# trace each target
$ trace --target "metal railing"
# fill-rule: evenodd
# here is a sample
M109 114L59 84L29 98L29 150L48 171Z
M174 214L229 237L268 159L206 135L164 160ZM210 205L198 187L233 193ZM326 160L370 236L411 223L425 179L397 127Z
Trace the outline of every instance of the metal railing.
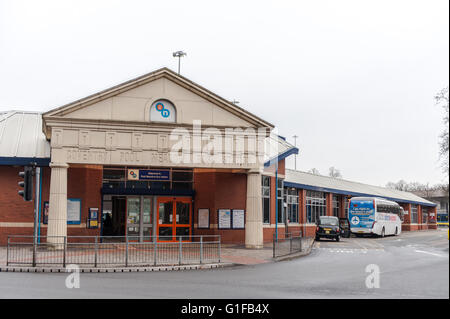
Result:
M296 253L302 252L304 238L302 236L302 231L297 232L285 233L284 238L279 238L277 239L274 233L273 240L273 258L284 256Z
M69 264L75 264L87 267L105 267L112 266L117 267L146 266L179 265L210 263L220 263L221 245L220 235L208 235L183 237L177 236L177 241L172 241L172 237L162 236L148 236L144 237L122 236L41 236L39 243L31 236L9 235L7 241L7 265L46 266L53 266L58 265L64 267Z

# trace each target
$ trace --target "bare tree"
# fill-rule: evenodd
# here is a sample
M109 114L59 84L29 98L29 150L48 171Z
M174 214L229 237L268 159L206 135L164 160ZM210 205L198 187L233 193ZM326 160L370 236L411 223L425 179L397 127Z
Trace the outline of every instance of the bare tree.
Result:
M342 175L339 169L337 169L333 166L329 168L329 176L331 177L338 178L342 178Z
M443 132L440 136L439 146L440 148L439 155L442 162L442 167L444 172L448 178L449 172L449 127L448 129L449 121L449 87L446 87L439 92L435 97L436 104L442 106L444 109L444 117L443 121L445 125L445 128Z
M394 182L388 182L386 185L387 189L388 188L394 189L402 191L407 191L408 189L408 183L406 181L402 180L401 180L396 183Z
M318 169L314 168L311 169L307 172L315 175L321 175Z

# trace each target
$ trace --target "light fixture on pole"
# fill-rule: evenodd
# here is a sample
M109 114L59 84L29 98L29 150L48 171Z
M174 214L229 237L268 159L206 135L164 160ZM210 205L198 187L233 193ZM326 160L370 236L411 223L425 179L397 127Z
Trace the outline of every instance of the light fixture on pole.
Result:
M295 135L293 136L294 140L294 146L297 147L296 142L296 141L298 137L299 136ZM297 154L295 154L295 162L294 167L295 165L294 169L296 170L297 156Z
M188 55L185 52L181 51L177 51L173 53L173 57L178 57L179 61L178 62L178 74L180 74L180 65L181 57Z

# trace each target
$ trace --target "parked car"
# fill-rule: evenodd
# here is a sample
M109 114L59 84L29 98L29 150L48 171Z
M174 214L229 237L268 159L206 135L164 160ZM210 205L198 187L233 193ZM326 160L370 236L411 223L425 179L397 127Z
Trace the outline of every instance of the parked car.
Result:
M318 242L322 238L334 239L338 242L340 240L341 232L338 218L334 216L320 216L318 222L317 220L316 235L315 237Z
M350 224L347 218L340 218L339 221L339 223L341 231L341 236L345 238L350 238L351 235Z

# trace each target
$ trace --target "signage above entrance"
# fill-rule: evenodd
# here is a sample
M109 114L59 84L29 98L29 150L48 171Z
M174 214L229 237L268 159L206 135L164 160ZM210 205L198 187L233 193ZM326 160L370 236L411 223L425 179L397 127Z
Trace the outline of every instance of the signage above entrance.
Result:
M168 170L162 170L142 169L128 169L128 180L134 180L139 181L137 180L150 181L170 181L170 171Z

